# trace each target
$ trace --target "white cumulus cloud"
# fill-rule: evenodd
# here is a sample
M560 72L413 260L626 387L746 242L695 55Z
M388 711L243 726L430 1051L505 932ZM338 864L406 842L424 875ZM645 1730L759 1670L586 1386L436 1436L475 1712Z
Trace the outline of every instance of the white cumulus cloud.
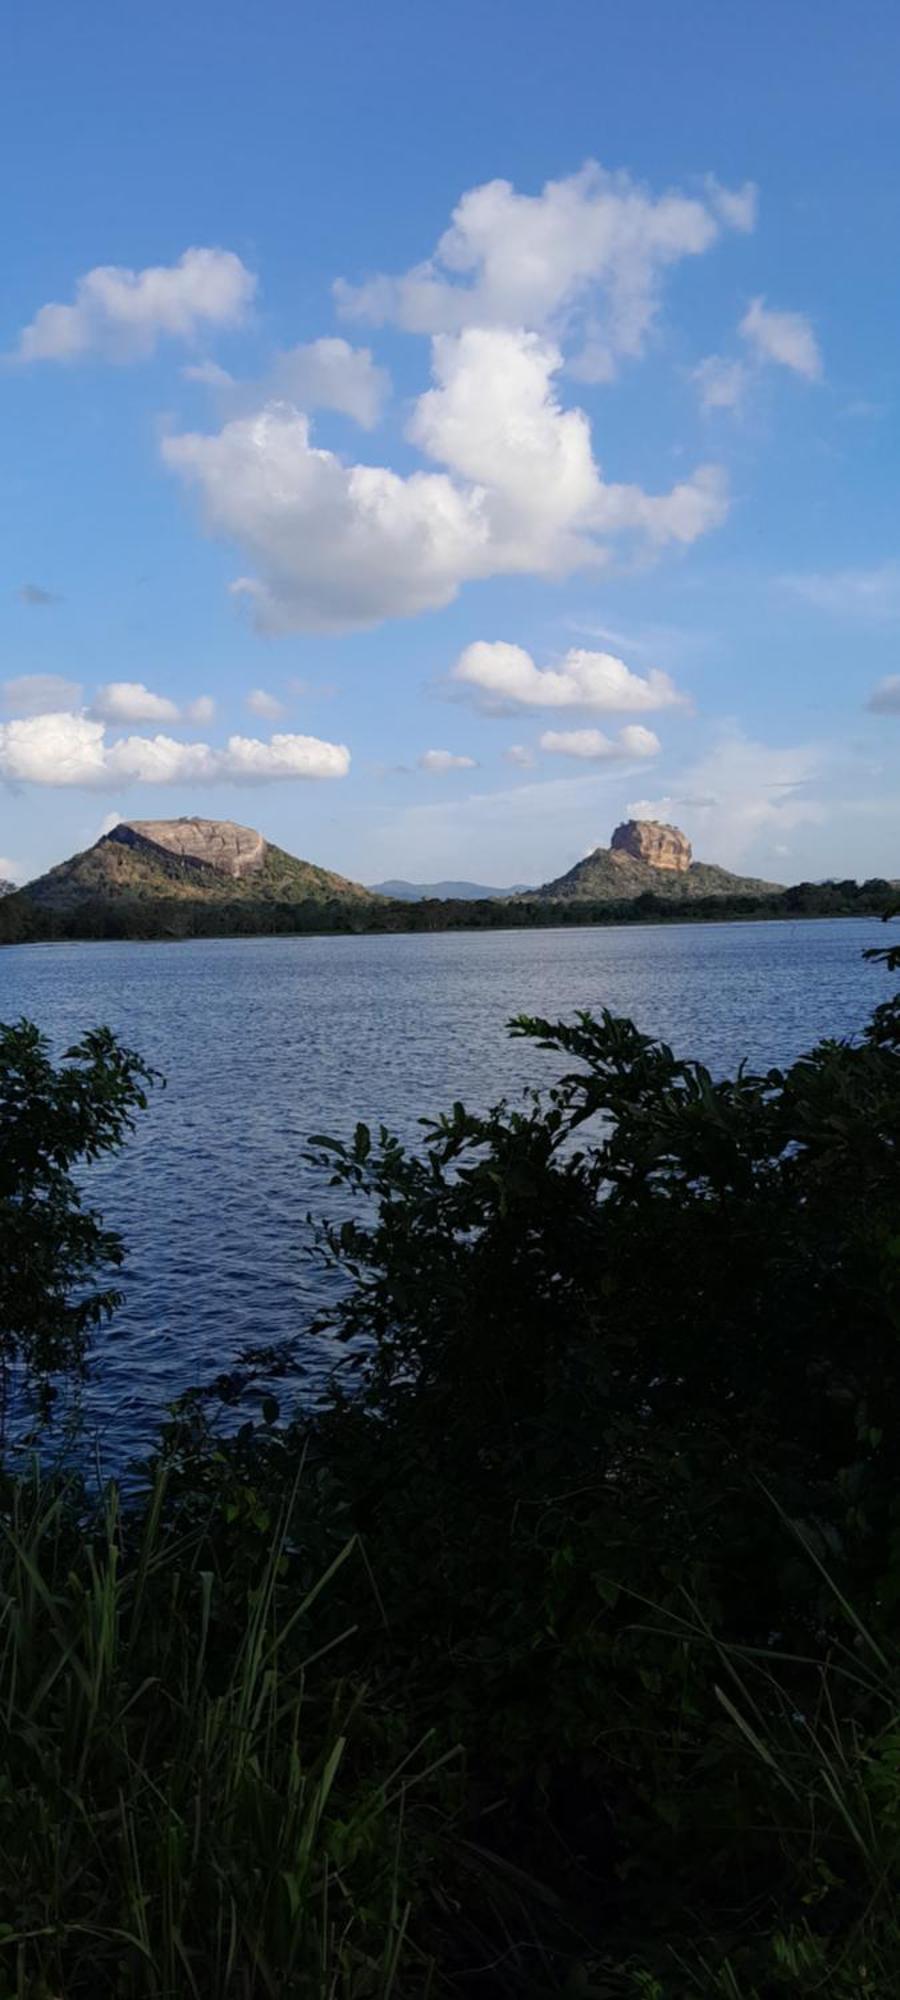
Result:
M540 748L545 751L594 762L653 757L660 752L660 741L653 732L641 725L626 725L613 739L594 727L565 731L546 730L539 739Z
M202 328L235 326L244 319L256 289L256 279L235 253L217 248L189 248L174 265L150 267L137 271L121 266L98 266L77 280L74 304L44 304L20 336L16 357L24 362L77 360L92 352L114 361L128 361L150 355L162 335L191 341Z
M451 771L476 768L476 760L466 755L457 755L445 749L429 749L422 753L417 760L420 769L433 774L443 774Z
M580 351L575 364L586 379L609 379L621 359L640 355L657 309L662 278L667 268L710 249L725 228L745 230L754 226L755 199L752 187L730 192L710 180L701 196L668 191L655 195L625 173L610 173L590 161L578 173L546 184L539 195L521 194L509 181L498 179L470 189L461 198L432 256L399 277L379 275L356 287L340 281L335 290L343 313L378 324L392 322L418 334L452 333L471 326L576 331Z
M156 694L140 682L115 681L105 684L98 689L92 701L89 713L93 719L121 725L139 722L175 723L180 722L205 723L213 718L214 703L211 697L205 696L181 706L169 698Z
M719 469L702 467L667 493L652 496L638 486L605 483L593 457L589 422L582 411L562 409L553 382L562 362L558 348L530 333L475 328L434 342L434 387L420 398L411 415L408 434L442 470L398 474L385 467L344 463L336 454L314 445L307 415L284 403L227 422L217 434L188 433L163 439L164 462L199 487L209 528L245 549L257 570L231 587L252 598L258 623L266 630L347 629L440 607L451 601L464 581L498 574L525 573L556 576L610 560L610 541L623 535L656 549L668 542L689 543L722 520L728 507Z
M752 301L738 328L758 359L783 366L812 382L820 380L823 373L823 361L814 330L808 317L802 313L769 309L761 296Z
M454 690L467 694L484 712L501 714L523 709L583 709L606 714L651 712L680 705L684 700L669 675L655 668L644 675L636 673L614 654L575 648L567 652L557 667L539 668L525 648L502 641L477 641L464 648L449 676Z
M0 724L0 778L14 783L101 788L134 782L163 783L262 782L281 779L343 777L349 769L350 757L347 747L307 736L275 734L268 743L234 734L222 748L199 742L180 742L163 734L108 739L104 722L85 714L61 713L32 716Z

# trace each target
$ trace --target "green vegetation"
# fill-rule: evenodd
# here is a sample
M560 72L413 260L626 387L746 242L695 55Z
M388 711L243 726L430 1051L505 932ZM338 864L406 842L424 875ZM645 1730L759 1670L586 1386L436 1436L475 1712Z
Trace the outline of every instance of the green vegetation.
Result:
M576 900L597 904L617 903L649 893L666 902L690 903L716 897L764 899L779 895L779 885L758 878L739 876L715 864L692 862L681 870L665 869L621 850L598 847L563 875L534 892L537 900L563 901Z
M121 1295L109 1285L91 1289L98 1274L122 1264L123 1244L82 1201L72 1170L118 1148L133 1121L134 1112L146 1106L145 1090L154 1075L135 1053L119 1046L107 1029L87 1034L55 1068L45 1040L31 1023L0 1027L0 1440L4 1437L11 1371L17 1370L45 1402L52 1374L81 1370L90 1333L110 1317Z
M226 903L236 907L248 902L263 910L269 902L317 902L337 898L349 903L375 901L372 892L343 877L290 854L266 841L260 862L246 876L236 876L216 866L171 852L147 839L121 837L131 829L119 827L86 850L60 864L19 892L16 899L36 905L43 910L77 915L82 904L111 903L133 912L137 921L145 903L193 904Z
M107 1495L99 1514L77 1488L10 1470L3 1487L0 1556L0 1996L167 1996L579 1995L639 2000L773 2000L784 1994L879 2000L900 1989L900 1498L900 998L879 1005L858 1044L825 1042L794 1066L720 1080L613 1016L514 1025L549 1052L549 1090L478 1116L455 1104L411 1152L385 1131L310 1143L349 1220L320 1229L317 1247L337 1278L327 1319L347 1343L343 1386L322 1419L283 1421L271 1395L236 1434L218 1428L215 1398L198 1390L176 1410L129 1505Z
M863 883L803 883L781 891L756 895L718 892L685 900L646 890L616 902L581 899L542 901L527 897L498 900L441 899L417 901L351 900L335 894L259 901L248 891L232 898L233 883L223 884L214 900L154 895L87 896L73 905L39 905L24 891L0 900L0 944L83 940L168 939L278 935L351 934L545 928L578 926L729 921L803 917L884 915L896 901L896 886L887 880L873 879Z

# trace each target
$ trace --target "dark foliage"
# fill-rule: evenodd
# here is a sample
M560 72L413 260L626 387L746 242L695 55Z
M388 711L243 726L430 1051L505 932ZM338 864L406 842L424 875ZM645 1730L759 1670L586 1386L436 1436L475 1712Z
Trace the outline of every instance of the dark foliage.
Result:
M276 935L344 934L547 928L568 926L732 921L781 918L884 915L897 896L890 882L873 879L860 885L854 882L801 884L769 896L719 894L685 901L650 892L619 901L508 899L426 899L419 902L325 898L253 901L250 897L210 902L122 895L87 898L68 908L51 908L32 902L25 890L0 899L0 944L77 940L137 940Z
M144 1108L152 1072L136 1054L120 1045L106 1028L90 1033L55 1066L46 1041L30 1022L0 1026L0 1430L4 1419L10 1368L18 1364L34 1387L45 1387L52 1373L79 1371L91 1332L108 1317L120 1296L112 1286L94 1288L98 1274L122 1263L122 1243L82 1201L74 1171L119 1146L138 1109Z

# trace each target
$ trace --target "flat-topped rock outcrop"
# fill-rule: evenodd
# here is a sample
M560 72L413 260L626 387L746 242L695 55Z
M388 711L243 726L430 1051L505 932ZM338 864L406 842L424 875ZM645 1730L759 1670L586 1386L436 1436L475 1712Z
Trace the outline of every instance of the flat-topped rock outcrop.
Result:
M615 828L609 848L597 847L563 875L529 893L540 900L626 902L645 894L685 902L708 897L735 897L777 893L779 885L736 875L714 864L693 861L690 842L678 828L654 821L628 820Z
M261 868L265 857L267 843L259 832L230 821L185 817L173 820L121 821L107 836L111 841L131 845L143 842L186 860L200 863L232 878L241 878Z
M247 902L369 902L382 900L361 885L280 849L256 830L230 821L188 816L170 820L122 820L89 849L64 862L27 886L28 898L45 906L63 908L86 902L129 904L136 902L194 901L214 903Z
M656 869L684 873L690 868L692 860L691 844L684 833L674 826L656 821L631 819L618 825L612 834L610 846L613 853L623 853Z

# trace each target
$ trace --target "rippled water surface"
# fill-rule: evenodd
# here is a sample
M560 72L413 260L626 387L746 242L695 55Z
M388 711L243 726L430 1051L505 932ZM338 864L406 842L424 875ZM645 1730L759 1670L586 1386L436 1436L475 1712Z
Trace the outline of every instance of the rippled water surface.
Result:
M547 1076L549 1057L505 1035L505 1021L520 1010L555 1017L607 1005L721 1071L745 1058L761 1066L792 1059L824 1034L855 1035L889 984L885 972L860 960L864 946L885 942L878 922L863 920L458 934L63 945L13 948L0 952L0 1020L29 1015L49 1034L57 1050L92 1025L109 1024L168 1078L123 1154L91 1175L91 1196L127 1240L126 1303L98 1352L87 1404L113 1458L145 1444L164 1405L180 1388L214 1374L242 1346L295 1335L322 1296L323 1278L303 1256L309 1211L325 1214L334 1198L304 1163L305 1141L315 1131L345 1135L360 1117L414 1137L417 1120L458 1098L480 1107ZM313 1394L333 1363L328 1344L313 1338L307 1352L306 1393Z

